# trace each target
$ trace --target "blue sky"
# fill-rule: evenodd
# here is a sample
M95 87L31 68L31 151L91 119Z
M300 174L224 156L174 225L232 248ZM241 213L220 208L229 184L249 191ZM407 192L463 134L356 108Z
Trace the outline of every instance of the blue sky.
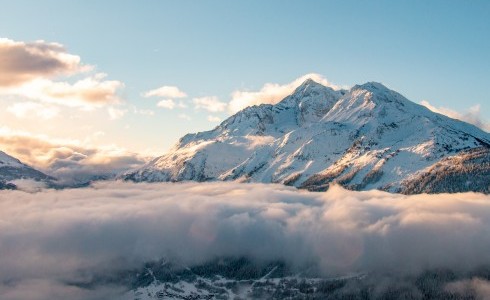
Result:
M13 130L22 130L45 135L51 138L86 140L97 133L104 138L90 140L95 145L115 144L133 151L163 153L185 133L206 130L218 124L208 118L223 119L230 115L228 110L211 112L192 106L193 98L214 96L219 102L229 103L233 91L258 91L267 83L287 84L306 74L314 72L322 75L335 84L347 86L368 81L379 81L418 103L425 100L435 107L444 107L463 114L478 104L481 119L490 120L490 1L176 1L26 1L20 0L1 3L0 36L14 41L29 42L40 40L62 44L68 53L79 56L84 64L93 65L96 73L107 73L106 80L115 80L124 85L118 91L123 102L117 109L127 111L122 116L109 121L104 108L81 113L65 112L55 120L19 120L4 111L0 113L4 125ZM175 86L187 94L187 98L173 100L187 103L187 108L164 109L155 105L161 98L141 96L146 92L162 86ZM3 107L11 106L13 101L25 101L18 95L1 102ZM153 111L153 115L139 114L136 110ZM77 74L67 80L72 82L83 75Z

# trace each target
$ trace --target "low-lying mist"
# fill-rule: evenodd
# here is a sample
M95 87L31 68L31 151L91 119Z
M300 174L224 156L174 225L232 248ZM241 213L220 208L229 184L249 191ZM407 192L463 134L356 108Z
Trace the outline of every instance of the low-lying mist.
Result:
M464 273L490 264L490 196L476 193L405 196L377 191L359 192L348 191L336 186L324 193L313 193L279 185L224 183L183 183L139 184L120 182L100 182L88 188L57 190L43 189L37 192L0 191L0 299L117 299L126 287L114 285L86 289L68 283L99 274L135 269L147 262L164 258L177 260L186 265L200 264L217 257L245 257L259 261L282 260L293 267L316 264L323 276L347 275L355 273L378 274L389 274L396 277L411 276L429 270L442 268ZM471 278L466 281L454 281L446 289L474 288L483 297L490 297L490 284L483 279Z

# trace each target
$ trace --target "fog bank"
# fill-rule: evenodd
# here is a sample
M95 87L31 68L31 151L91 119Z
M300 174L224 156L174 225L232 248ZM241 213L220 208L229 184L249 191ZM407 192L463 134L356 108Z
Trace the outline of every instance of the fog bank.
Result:
M279 185L224 183L175 183L141 184L118 182L100 182L88 188L59 190L43 190L33 193L18 191L0 191L0 299L107 299L124 290L124 287L111 286L90 290L72 286L65 283L97 274L135 268L148 261L164 258L175 259L189 265L201 263L219 256L243 256L259 260L283 260L293 266L316 263L326 277L360 272L408 275L440 267L462 272L490 264L490 196L476 193L407 196L376 191L358 192L348 191L336 186L324 193L313 193ZM447 288L460 291L473 286L483 287L479 291L488 291L486 281L456 282Z

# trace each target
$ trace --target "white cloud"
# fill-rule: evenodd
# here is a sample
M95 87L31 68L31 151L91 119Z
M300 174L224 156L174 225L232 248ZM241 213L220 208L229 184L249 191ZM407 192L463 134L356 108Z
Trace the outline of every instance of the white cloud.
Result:
M216 122L220 122L221 120L221 118L215 116L209 115L207 118L208 121L211 122L215 123Z
M154 116L155 114L156 113L152 110L146 109L138 109L135 107L133 107L133 112L136 114L144 115L149 116Z
M212 96L208 96L210 97L206 97L194 98L193 101L195 109L202 109L206 110L210 112L221 112L225 110L227 106L227 104L223 102L219 101L218 97Z
M162 86L162 87L148 91L143 94L144 97L153 97L158 96L156 97L173 98L183 98L187 97L187 94L179 89L178 87L174 86Z
M121 118L129 111L126 109L113 107L109 107L107 110L109 115L110 120L116 120Z
M480 106L479 104L471 107L465 112L461 113L445 107L436 107L432 105L429 101L423 100L421 104L429 109L434 112L445 115L449 117L454 119L458 119L474 125L490 133L490 123L481 117Z
M109 115L110 120L116 120L121 118L127 114L129 112L130 112L137 115L150 116L154 116L156 112L150 109L140 109L133 105L120 105L118 106L114 106L108 107L107 111Z
M7 111L19 118L29 118L34 115L35 116L46 120L51 119L55 117L59 114L59 108L54 106L35 102L17 102L7 107Z
M302 76L287 84L267 83L258 91L249 91L237 90L232 93L232 99L229 104L229 108L230 112L234 113L246 107L255 105L266 104L275 104L290 94L307 79L312 79L317 82L337 90L343 88L329 82L328 80L321 75L315 73L311 73Z
M192 119L189 115L185 114L180 114L179 113L178 118L189 121Z
M169 109L171 110L175 108L176 104L174 100L170 99L166 99L159 101L157 104L157 106L162 108Z
M85 288L79 286L75 288L70 282L82 282L108 274L123 274L127 270L135 270L146 262L161 258L176 259L184 265L191 266L216 257L237 257L244 256L261 261L283 261L289 265L301 266L313 263L329 276L363 272L368 274L361 282L369 281L371 277L383 272L393 277L394 282L408 274L418 274L431 269L448 269L462 273L488 264L490 257L490 196L476 193L408 196L375 191L355 192L335 187L324 193L306 192L279 185L224 183L188 183L138 184L118 182L103 182L85 189L47 190L33 194L17 191L0 191L0 295L2 299L50 299L56 290L56 299L118 299L121 289L111 290L112 294L96 297L98 293L108 293L109 286L101 284ZM473 280L448 285L447 289L464 292L468 288L477 289L481 295L488 292L488 282ZM390 283L374 279L376 288L382 288ZM31 298L26 295L8 298L4 295L34 294Z

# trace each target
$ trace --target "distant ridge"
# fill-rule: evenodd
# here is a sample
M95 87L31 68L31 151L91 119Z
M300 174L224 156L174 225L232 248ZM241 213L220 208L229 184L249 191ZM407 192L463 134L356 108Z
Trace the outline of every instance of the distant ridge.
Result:
M46 182L55 179L23 163L19 160L9 155L4 152L0 151L0 189L15 189L16 187L12 181L22 179L27 179L37 181Z

